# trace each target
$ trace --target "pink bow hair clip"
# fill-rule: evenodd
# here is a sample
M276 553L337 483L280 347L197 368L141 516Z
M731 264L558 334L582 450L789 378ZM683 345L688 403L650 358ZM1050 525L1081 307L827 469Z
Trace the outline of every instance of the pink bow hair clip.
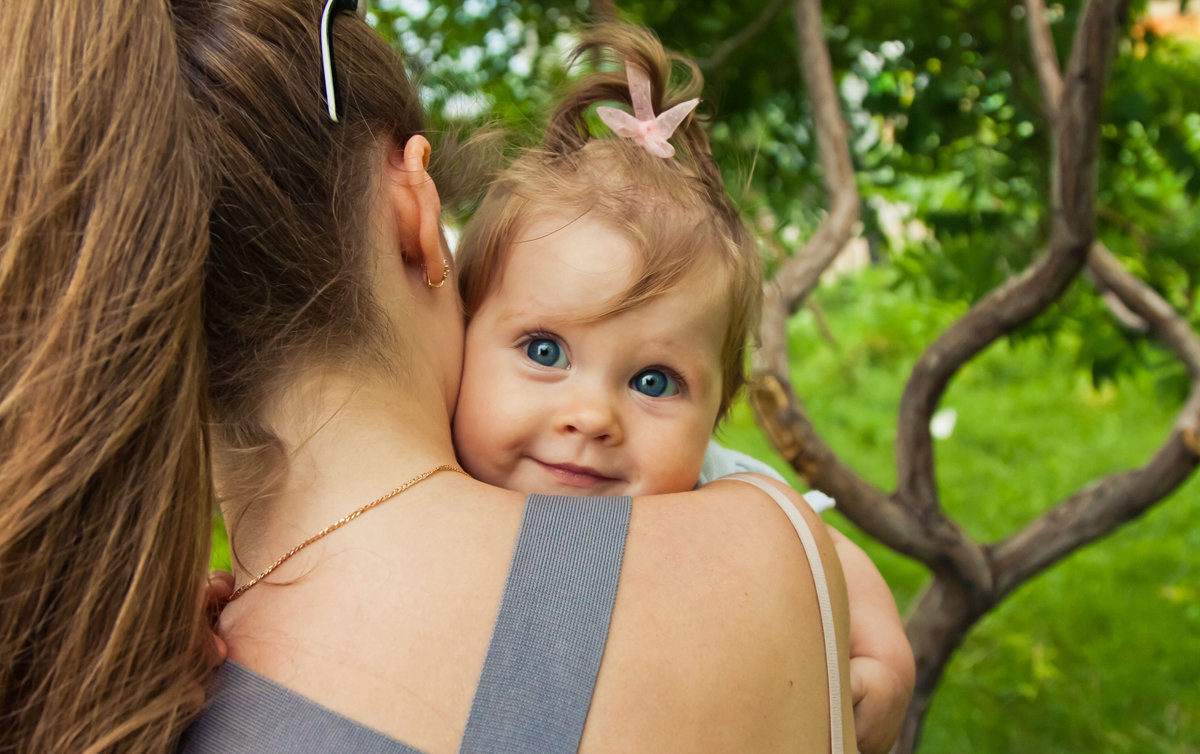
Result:
M627 63L626 69L634 115L612 107L603 106L597 107L597 115L617 135L629 138L655 156L668 159L675 154L675 148L667 142L678 126L701 100L695 98L681 103L656 116L651 103L651 85L647 73L639 67Z

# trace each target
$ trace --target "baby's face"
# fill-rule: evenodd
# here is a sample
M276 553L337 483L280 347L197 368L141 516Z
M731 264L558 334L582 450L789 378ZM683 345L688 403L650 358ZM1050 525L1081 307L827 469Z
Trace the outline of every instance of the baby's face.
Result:
M591 318L613 304L632 281L638 253L622 235L597 220L551 215L532 223L509 254L503 275L470 323L467 332L463 375L454 426L455 442L461 464L476 478L517 491L573 495L633 495L685 491L695 485L719 407L721 391L720 349L728 307L712 277L696 271L671 290L631 310L599 320Z

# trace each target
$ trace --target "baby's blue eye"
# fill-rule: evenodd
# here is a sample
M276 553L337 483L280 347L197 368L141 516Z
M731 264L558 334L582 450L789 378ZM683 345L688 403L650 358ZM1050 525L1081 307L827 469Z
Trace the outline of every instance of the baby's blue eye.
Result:
M561 346L551 338L536 338L529 341L525 347L526 355L534 362L544 366L565 369L568 365L565 355Z
M679 386L676 380L659 369L647 369L637 374L630 382L630 387L636 391L651 397L668 397L678 394Z

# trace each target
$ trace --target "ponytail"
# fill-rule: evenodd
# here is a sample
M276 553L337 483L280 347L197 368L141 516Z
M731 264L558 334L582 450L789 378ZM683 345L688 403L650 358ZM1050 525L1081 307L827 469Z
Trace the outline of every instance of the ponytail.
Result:
M202 705L203 649L209 638L200 603L212 507L203 419L205 362L200 299L208 240L208 208L188 96L183 85L170 10L164 0L64 0L52 3L13 3L0 16L0 42L6 74L0 82L0 396L0 752L162 751L170 748L183 725Z
M639 68L647 74L650 84L651 105L655 113L662 113L674 106L700 96L703 85L702 75L696 63L681 55L665 50L652 32L645 28L619 23L604 23L587 28L572 57L572 65L587 60L597 69L577 80L556 108L548 126L542 145L552 152L567 152L581 148L591 139L592 127L586 118L594 105L616 102L632 107L631 93L625 71L627 65ZM692 113L680 124L670 141L676 148L674 160L696 170L723 197L723 182L716 166L700 116Z
M568 211L573 217L589 213L625 235L641 253L641 266L628 290L602 317L632 308L672 288L707 262L716 265L709 272L727 288L728 321L721 350L724 369L720 410L722 417L745 380L745 352L757 325L762 302L762 275L757 246L725 188L700 119L694 112L685 117L669 140L676 152L668 159L651 154L630 139L608 134L596 138L591 113L597 104L633 106L625 66L640 68L649 77L651 106L656 114L700 95L703 83L699 68L690 60L666 51L649 29L609 22L586 29L571 63L587 65L592 71L574 80L552 115L539 149L525 151L493 184L462 237L458 254L460 286L467 316L477 311L502 273L507 251L521 238L532 215L549 208Z

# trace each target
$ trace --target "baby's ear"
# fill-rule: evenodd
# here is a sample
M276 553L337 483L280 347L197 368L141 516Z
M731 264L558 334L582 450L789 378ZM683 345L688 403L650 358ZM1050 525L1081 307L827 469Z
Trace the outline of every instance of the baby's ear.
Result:
M445 261L441 242L440 223L441 206L438 192L427 170L431 149L429 142L420 134L411 137L403 147L392 150L385 162L386 181L395 214L401 241L401 249L407 262L419 265L425 270L426 280L435 286L444 280Z

